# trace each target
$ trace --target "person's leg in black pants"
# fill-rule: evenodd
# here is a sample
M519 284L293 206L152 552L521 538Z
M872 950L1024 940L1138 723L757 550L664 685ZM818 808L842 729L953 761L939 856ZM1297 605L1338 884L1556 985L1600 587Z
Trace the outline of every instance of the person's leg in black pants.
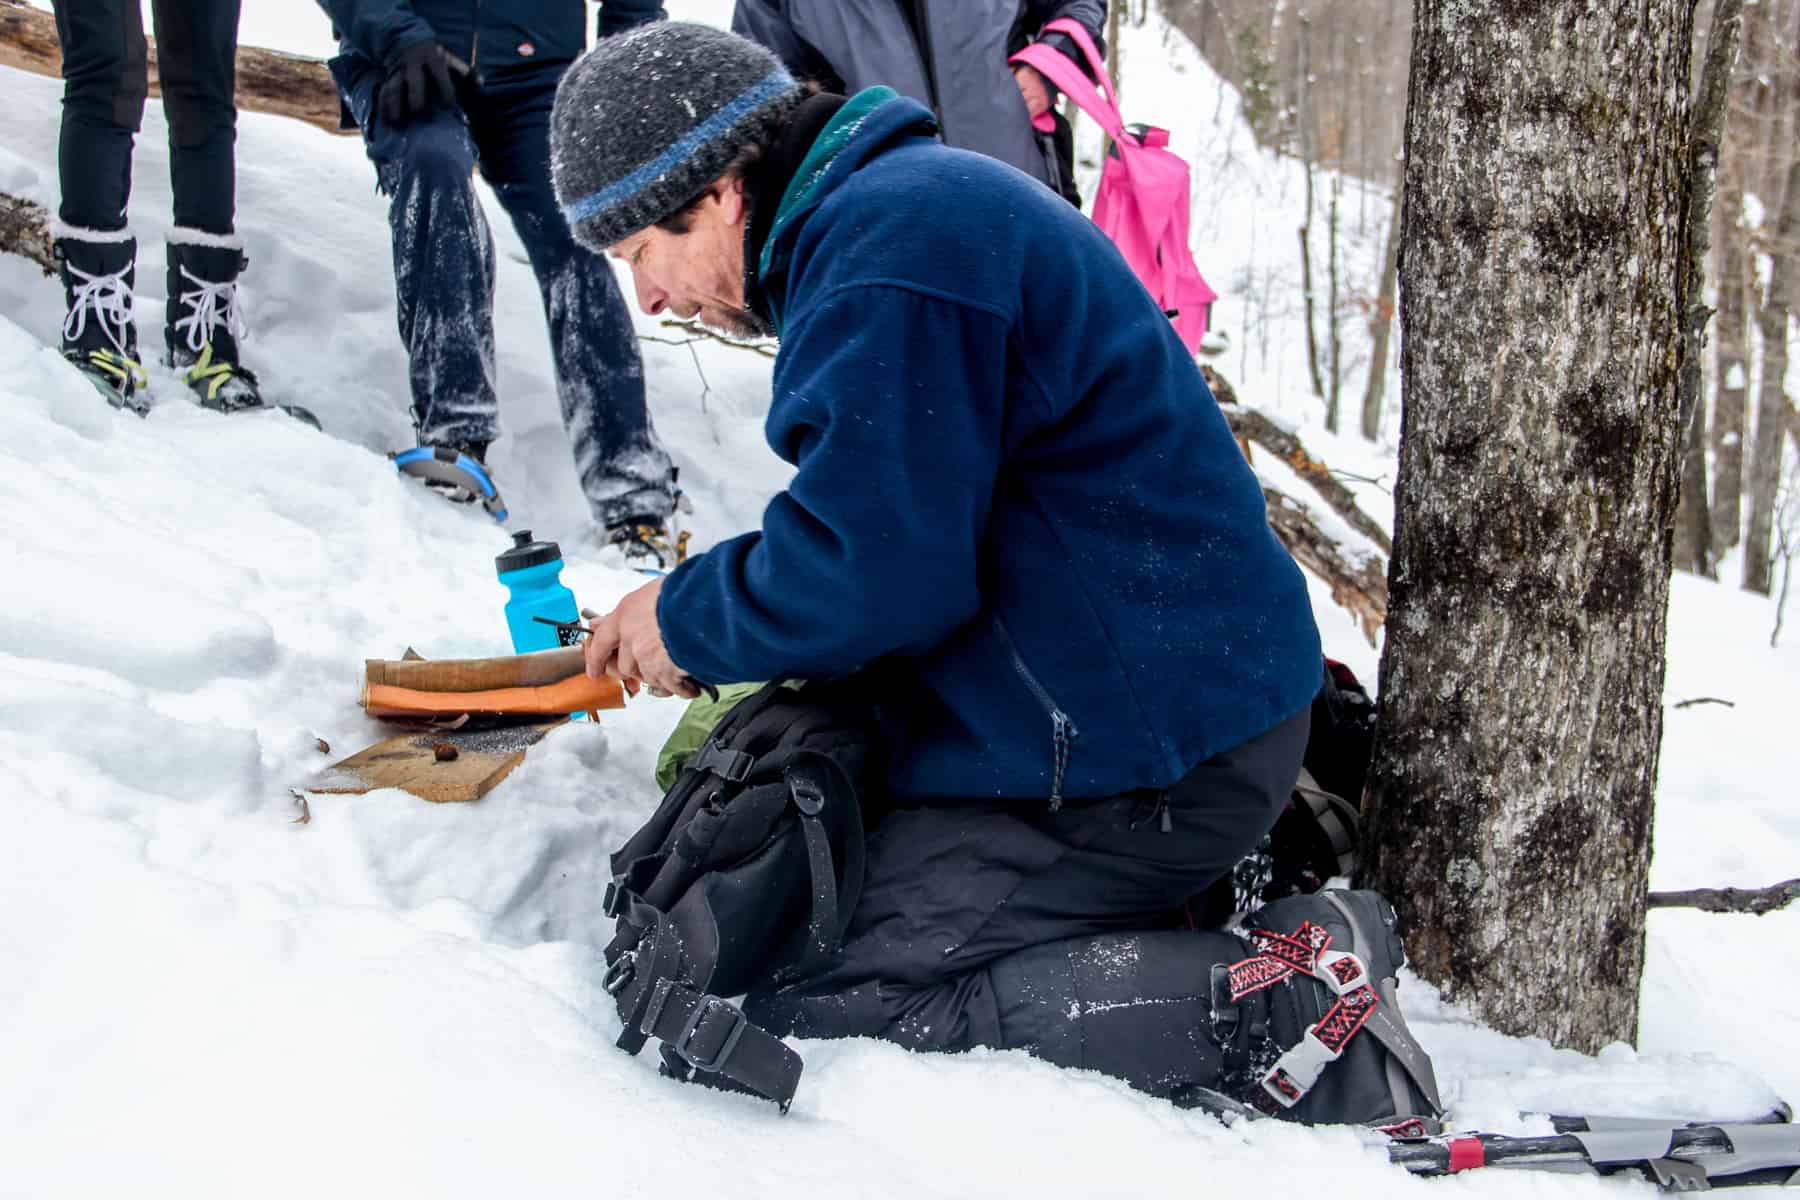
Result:
M482 171L514 224L536 275L549 328L554 370L563 419L582 486L596 524L609 530L641 522L663 527L675 507L671 461L657 440L647 410L643 367L632 322L612 271L604 258L582 249L572 238L553 192L549 162L549 119L560 69L551 65L510 81L484 84L471 98L468 113Z
M175 226L223 237L234 229L236 108L234 103L235 52L242 0L154 0L153 10L162 98L169 125Z
M61 342L62 353L86 375L110 404L144 415L149 405L139 396L146 382L139 362L133 308L136 243L126 227L133 147L147 93L147 49L137 0L55 0L55 18L63 54L64 96L59 148L60 203L53 243L65 291L66 313Z
M147 48L137 0L56 0L55 19L63 56L64 99L59 149L61 196L59 215L64 225L83 230L110 233L124 230L130 189L132 152L147 94Z

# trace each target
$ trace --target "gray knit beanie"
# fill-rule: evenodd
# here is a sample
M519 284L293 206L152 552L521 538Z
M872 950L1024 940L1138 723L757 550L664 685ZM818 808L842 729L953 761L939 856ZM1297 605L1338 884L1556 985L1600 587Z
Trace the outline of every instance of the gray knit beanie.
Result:
M804 94L771 52L733 33L696 23L664 21L601 41L570 68L558 86L552 118L552 171L557 197L576 240L597 252L675 213L727 170L746 146L767 141Z

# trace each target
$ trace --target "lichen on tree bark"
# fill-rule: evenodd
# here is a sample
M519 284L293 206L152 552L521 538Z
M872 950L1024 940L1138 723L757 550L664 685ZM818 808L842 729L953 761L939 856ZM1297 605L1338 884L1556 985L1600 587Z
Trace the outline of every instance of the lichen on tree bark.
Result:
M1387 639L1382 662L1382 723L1370 785L1364 877L1396 901L1417 968L1501 1029L1585 1049L1635 1036L1655 769L1660 738L1666 608L1681 439L1678 418L1691 0L1644 0L1617 6L1558 1L1421 0L1417 3L1409 91L1401 288L1403 408Z

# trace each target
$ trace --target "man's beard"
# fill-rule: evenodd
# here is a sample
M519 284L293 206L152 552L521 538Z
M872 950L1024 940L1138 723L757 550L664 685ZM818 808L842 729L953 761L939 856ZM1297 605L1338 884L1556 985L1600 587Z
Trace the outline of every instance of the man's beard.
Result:
M731 336L755 340L772 338L776 332L770 325L751 309L719 305L702 307L696 318L703 327Z

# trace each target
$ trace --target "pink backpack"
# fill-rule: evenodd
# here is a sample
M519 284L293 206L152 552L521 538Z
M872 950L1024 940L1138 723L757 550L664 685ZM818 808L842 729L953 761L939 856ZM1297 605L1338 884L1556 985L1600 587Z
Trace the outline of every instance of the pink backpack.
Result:
M1126 128L1105 65L1085 28L1065 17L1048 23L1042 32L1062 32L1084 51L1098 88L1066 56L1040 41L1026 46L1009 60L1033 67L1097 121L1114 142L1115 153L1108 156L1093 207L1093 221L1114 242L1138 278L1165 312L1170 312L1175 329L1192 354L1208 328L1210 306L1218 297L1199 273L1189 248L1190 169L1187 163L1167 149L1168 133L1162 128L1144 127L1141 135ZM1045 133L1054 127L1049 112L1034 119L1034 127Z

